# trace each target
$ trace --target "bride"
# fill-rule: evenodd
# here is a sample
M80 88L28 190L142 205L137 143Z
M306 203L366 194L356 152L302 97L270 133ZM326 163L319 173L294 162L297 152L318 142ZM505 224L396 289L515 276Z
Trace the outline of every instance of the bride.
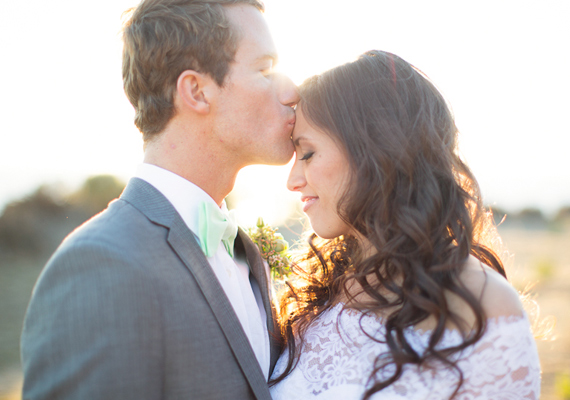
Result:
M288 189L299 192L315 234L280 300L282 331L286 347L273 373L271 393L274 399L539 399L540 367L536 348L528 320L515 289L507 281L501 261L492 248L494 228L490 214L483 208L479 188L473 175L457 154L457 129L446 101L424 74L402 59L387 52L369 51L353 62L308 79L300 88L301 100L297 107L297 122L292 136L297 156L288 180Z

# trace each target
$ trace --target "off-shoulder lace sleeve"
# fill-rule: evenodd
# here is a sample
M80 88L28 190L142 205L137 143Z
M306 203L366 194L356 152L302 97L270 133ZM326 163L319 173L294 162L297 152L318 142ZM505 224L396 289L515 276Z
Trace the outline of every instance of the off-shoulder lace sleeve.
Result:
M288 377L270 390L274 400L291 399L360 399L368 387L373 361L377 356L388 351L386 344L373 341L361 332L359 321L366 332L382 332L383 328L377 318L367 317L361 318L361 314L350 309L340 314L343 306L336 306L320 317L307 331L305 342L298 365ZM453 356L463 374L464 381L455 399L462 400L510 400L519 399L536 400L540 396L540 368L536 346L526 316L490 319L483 337L474 345ZM372 400L442 400L450 397L457 385L459 376L456 370L442 365L434 365L430 368L406 365L400 380L374 395ZM408 341L420 354L427 346L430 332L420 332L410 329L406 334ZM447 331L439 347L448 347L461 343L461 337L456 331ZM283 372L288 358L283 354L276 367L274 377ZM387 367L378 378L384 380L394 372Z
M459 393L458 399L487 399L510 400L527 399L532 400L539 399L540 393L540 365L536 345L526 316L520 317L501 317L489 320L487 329L483 337L460 360L458 364L464 373L465 381Z

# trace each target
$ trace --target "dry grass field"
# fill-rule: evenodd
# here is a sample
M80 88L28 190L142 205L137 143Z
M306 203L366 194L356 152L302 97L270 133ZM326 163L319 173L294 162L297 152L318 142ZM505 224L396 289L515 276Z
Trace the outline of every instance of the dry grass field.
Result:
M538 230L502 229L500 233L506 248L512 255L507 262L509 278L518 289L522 290L528 285L534 285L531 291L540 309L539 323L541 319L548 325L549 319L554 319L555 325L549 340L537 340L542 368L542 400L570 400L570 242L570 228L558 232Z
M537 340L543 370L542 391L541 400L570 400L570 321L570 229L556 231L503 228L499 230L506 248L511 255L506 261L508 277L518 289L522 290L528 285L534 285L531 291L540 308L539 321L547 317L545 321L549 321L549 316L556 320L556 325L548 340ZM35 279L43 264L43 260L29 261L15 260L12 265L2 265L2 279L0 285L0 400L20 400L21 376L18 359L18 338L24 311Z

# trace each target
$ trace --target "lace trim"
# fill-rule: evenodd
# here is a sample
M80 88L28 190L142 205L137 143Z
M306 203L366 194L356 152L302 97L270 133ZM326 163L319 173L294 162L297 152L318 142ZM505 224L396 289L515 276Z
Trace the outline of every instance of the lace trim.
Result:
M372 365L377 356L389 351L387 344L374 341L367 334L379 339L385 338L385 329L378 317L365 315L357 310L347 309L342 312L344 305L338 304L326 312L309 327L298 365L286 379L272 388L273 399L298 398L312 398L345 390L349 386L358 391L360 397L370 385L368 379L372 372ZM482 338L475 344L454 355L454 359L464 375L464 382L458 394L458 399L538 399L540 391L540 368L536 347L526 315L492 318L487 321L487 328ZM406 365L400 380L376 395L380 399L440 399L450 397L459 381L458 372L440 363L432 362L430 368ZM421 355L426 348L432 330L415 330L411 327L405 333L408 343ZM463 340L459 331L447 330L437 348L445 348L460 344ZM286 352L278 362L273 376L279 376L286 368L287 358ZM376 378L382 380L392 375L395 369L391 365L381 371Z

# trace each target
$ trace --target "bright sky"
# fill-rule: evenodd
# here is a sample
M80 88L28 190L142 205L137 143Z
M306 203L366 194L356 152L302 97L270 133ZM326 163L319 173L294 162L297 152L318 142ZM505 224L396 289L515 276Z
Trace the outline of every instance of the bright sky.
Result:
M516 210L533 205L549 212L570 203L570 167L567 154L570 143L570 0L483 0L476 2L431 0L403 1L356 0L348 1L318 0L266 0L266 15L280 54L280 69L299 84L309 76L353 59L359 54L373 48L394 52L424 71L442 91L453 107L461 134L462 153L478 178L486 203ZM122 92L120 27L122 11L137 4L137 0L101 0L97 2L28 0L0 2L0 88L2 95L0 99L0 208L8 201L20 198L42 183L62 182L72 188L90 175L109 173L128 179L142 158L142 140L132 122L133 110ZM288 193L284 186L289 167L255 167L242 170L236 186L242 223L252 224L259 215L276 224L297 195Z

